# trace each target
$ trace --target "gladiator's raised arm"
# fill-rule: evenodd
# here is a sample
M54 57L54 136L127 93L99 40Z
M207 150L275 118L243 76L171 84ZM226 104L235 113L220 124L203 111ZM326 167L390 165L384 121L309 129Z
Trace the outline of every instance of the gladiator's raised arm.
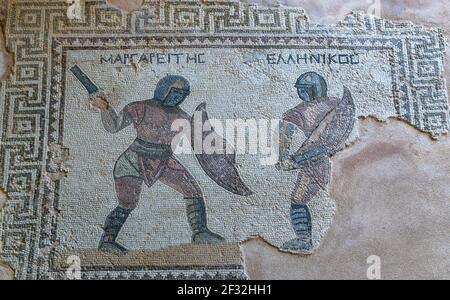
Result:
M128 126L132 124L132 120L126 109L123 110L118 113L113 108L109 107L106 111L102 111L101 113L101 117L103 125L106 131L110 133L116 133L120 131Z
M103 125L106 131L110 133L116 133L120 131L131 124L132 124L132 119L128 112L127 106L121 112L117 113L115 109L110 106L104 95L98 94L91 98L91 104L101 110L101 117Z
M351 133L354 127L355 119L355 107L353 99L349 90L344 86L344 95L342 99L338 100L335 107L319 122L303 145L297 152L300 161L322 155L332 156L344 148L345 144Z

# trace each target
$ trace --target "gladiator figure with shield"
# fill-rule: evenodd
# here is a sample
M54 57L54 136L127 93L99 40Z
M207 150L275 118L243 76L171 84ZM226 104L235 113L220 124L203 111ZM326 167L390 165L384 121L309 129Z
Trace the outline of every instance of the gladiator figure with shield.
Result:
M149 100L128 103L119 113L114 109L103 94L77 65L70 69L88 91L92 105L101 111L101 117L104 128L110 133L116 133L133 124L137 137L129 147L116 161L113 173L116 193L119 204L107 217L103 228L104 232L99 245L100 250L118 255L123 255L127 253L127 249L115 241L119 233L130 214L137 206L144 182L149 188L158 181L175 190L183 197L186 204L187 220L192 231L192 243L215 244L225 241L223 237L211 231L207 226L206 206L202 190L198 182L173 154L171 143L177 132L171 131L171 126L174 121L182 119L187 120L192 123L194 118L184 111L179 105L190 95L190 84L186 79L180 76L169 75L163 78L157 83L153 98ZM248 196L252 193L241 179L235 165L235 155L229 155L196 153L197 160L206 173L218 184L229 191L237 195ZM197 110L207 119L205 104L200 104Z
M327 97L327 83L323 77L314 72L309 72L300 76L295 85L298 95L302 101L299 105L285 113L280 128L280 161L277 167L286 171L298 170L298 178L291 196L291 210L290 215L293 228L298 237L283 244L283 249L290 251L310 252L313 248L312 237L312 224L311 215L308 203L317 196L321 190L327 192L330 179L330 172L331 168L330 157L343 149L353 129L355 120L355 106L350 92L345 86L342 99ZM306 138L300 149L291 151L294 136L298 130L302 131Z

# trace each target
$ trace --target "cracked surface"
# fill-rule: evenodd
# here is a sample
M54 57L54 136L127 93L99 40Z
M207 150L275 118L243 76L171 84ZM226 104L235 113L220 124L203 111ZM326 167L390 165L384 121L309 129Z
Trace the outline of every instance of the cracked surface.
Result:
M0 209L2 209L5 205L8 197L6 193L1 189L0 190Z
M448 200L450 195L450 162L447 157L450 146L450 138L446 137L440 142L431 141L427 135L421 134L402 121L390 120L385 124L369 119L360 122L360 138L356 144L340 153L333 159L333 176L331 193L337 204L337 210L334 223L321 248L313 256L301 257L279 253L270 246L259 240L253 240L243 245L247 273L253 279L366 279L367 259L370 255L378 255L381 259L382 279L449 279L450 264L448 259L450 255L448 229L450 225Z
M6 51L5 44L5 38L3 32L0 27L0 80L4 80L8 77L12 67L12 60L10 54Z

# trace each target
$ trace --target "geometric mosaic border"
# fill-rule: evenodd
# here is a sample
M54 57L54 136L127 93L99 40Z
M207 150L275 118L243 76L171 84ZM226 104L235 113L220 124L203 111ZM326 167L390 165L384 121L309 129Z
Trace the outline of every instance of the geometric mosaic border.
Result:
M7 46L14 54L15 62L12 77L0 85L1 113L0 179L2 188L8 195L7 205L0 213L0 260L10 264L16 271L17 279L48 278L49 259L56 246L53 237L56 233L59 182L48 180L47 174L59 168L48 145L61 142L61 112L58 106L61 90L62 73L60 69L64 47L92 48L119 43L127 47L150 45L163 47L167 45L190 45L206 47L230 46L254 47L263 44L281 47L311 47L385 49L392 50L392 96L398 116L420 129L437 137L449 131L449 115L448 98L443 73L445 45L442 32L437 29L427 29L407 23L394 23L363 14L352 14L345 21L334 26L322 26L310 24L303 10L280 7L274 8L263 8L234 1L147 1L140 10L127 15L109 7L103 1L85 0L85 15L82 21L69 21L66 16L67 5L65 0L26 1L9 1L6 24ZM153 274L138 271L131 276L175 278L183 274L160 271ZM91 276L105 277L113 276L108 273L98 273ZM215 276L229 276L222 270L218 270ZM207 271L204 276L212 276Z

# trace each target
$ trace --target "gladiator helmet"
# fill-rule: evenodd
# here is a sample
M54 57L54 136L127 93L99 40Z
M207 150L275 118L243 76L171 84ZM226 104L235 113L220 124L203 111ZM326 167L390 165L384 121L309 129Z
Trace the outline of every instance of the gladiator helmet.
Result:
M314 72L309 72L301 75L297 80L295 86L297 89L298 94L301 99L305 101L313 101L327 96L327 85L325 79L321 76Z
M184 77L180 76L172 75L168 75L160 80L157 84L154 94L154 99L160 102L164 106L171 107L175 107L181 104L187 97L190 93L190 85L188 81Z

